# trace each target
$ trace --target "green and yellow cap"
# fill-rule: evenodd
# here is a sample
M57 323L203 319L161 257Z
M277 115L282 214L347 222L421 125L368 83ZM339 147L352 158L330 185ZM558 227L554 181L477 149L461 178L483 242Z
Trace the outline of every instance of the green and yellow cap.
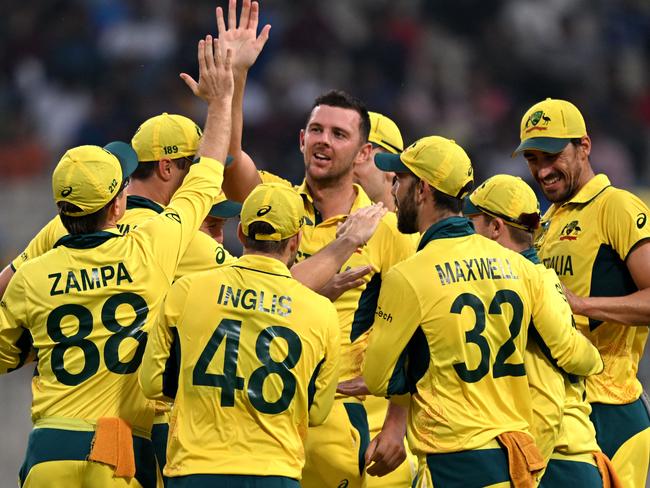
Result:
M529 185L520 178L510 175L500 174L489 178L471 193L469 197L465 199L463 211L465 215L474 215L482 213L503 219L506 224L532 232L539 227L541 217L539 203L535 194Z
M208 213L208 216L225 219L231 218L240 215L242 207L241 203L234 201L228 200L222 190L217 198L216 203L213 205Z
M553 154L561 152L567 145L571 139L580 138L587 135L586 126L582 115L575 105L565 100L547 98L547 99L532 106L523 116L520 126L520 144L514 152L513 156L525 150L537 150Z
M53 196L55 203L67 202L81 208L79 212L65 212L71 216L84 216L98 211L113 199L121 189L123 181L130 176L137 167L138 163L137 155L131 146L123 142L115 141L103 147L88 145L76 147L67 151L60 160L53 172L52 181Z
M194 157L197 152L202 132L201 128L190 119L180 115L164 113L148 119L140 125L130 143L136 152L140 162L155 162L165 158L174 159L186 157Z
M249 226L255 222L265 222L271 225L275 232L268 234L257 233L251 238L264 241L280 241L296 235L301 229L304 223L304 204L301 196L293 189L285 185L277 183L264 183L258 185L249 195L243 203L241 211L241 224L244 235L249 236Z
M384 171L401 172L411 172L444 194L457 198L463 198L469 193L473 180L473 170L470 159L464 150L452 140L437 136L429 136L418 140L407 148L400 154L382 153L375 154L375 163L378 168Z
M371 126L368 141L379 146L394 154L402 152L404 148L402 136L398 126L389 118L381 114L374 112L369 112Z

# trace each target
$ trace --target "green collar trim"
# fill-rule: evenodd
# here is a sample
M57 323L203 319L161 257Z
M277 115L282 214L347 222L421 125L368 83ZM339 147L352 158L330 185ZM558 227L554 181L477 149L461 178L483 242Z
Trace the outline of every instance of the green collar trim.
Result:
M541 264L541 262L539 258L536 250L533 246L529 248L520 252L521 255L530 261L535 264Z
M430 226L422 236L419 244L417 250L418 251L422 250L429 242L436 239L462 237L471 235L475 233L473 225L467 217L453 216L442 220Z
M141 196L133 195L127 195L127 204L126 209L144 208L152 210L159 214L163 212L164 207L157 203L147 198Z
M89 234L67 235L62 237L55 243L54 248L61 246L74 249L89 249L97 247L112 238L120 237L121 234L107 231L99 231Z

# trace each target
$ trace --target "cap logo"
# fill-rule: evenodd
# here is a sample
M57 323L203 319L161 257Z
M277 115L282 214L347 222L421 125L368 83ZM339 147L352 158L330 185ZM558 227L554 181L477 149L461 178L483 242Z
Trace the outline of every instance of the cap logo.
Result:
M534 130L538 130L540 131L547 130L547 125L551 122L551 118L543 113L545 112L540 110L535 112L530 115L526 122L525 127L526 128L525 132L528 133ZM541 120L543 122L543 126L538 126Z
M61 196L63 197L67 197L71 194L73 190L72 187L69 186L64 188L61 191Z
M108 187L109 192L112 193L115 189L117 187L118 183L116 179L115 180L114 178Z
M257 211L256 215L260 217L270 212L272 208L270 205L267 205L262 207Z

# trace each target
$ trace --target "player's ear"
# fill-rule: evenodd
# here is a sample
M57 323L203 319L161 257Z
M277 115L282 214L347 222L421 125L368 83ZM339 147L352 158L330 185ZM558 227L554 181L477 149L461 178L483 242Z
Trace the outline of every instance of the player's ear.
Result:
M501 218L495 217L490 221L490 226L492 234L492 239L495 240L502 235L506 231L505 226L505 222Z
M242 229L241 222L239 222L237 228L237 236L242 245L244 245L246 240L246 236L244 234Z
M354 164L358 164L366 162L369 160L372 150L372 144L368 142L363 144L356 155L354 160Z
M160 178L164 181L169 181L172 176L172 168L173 162L167 158L163 158L158 161L157 172Z
M305 130L303 129L301 129L299 133L299 145L301 153L304 153L304 149L305 145L304 146Z

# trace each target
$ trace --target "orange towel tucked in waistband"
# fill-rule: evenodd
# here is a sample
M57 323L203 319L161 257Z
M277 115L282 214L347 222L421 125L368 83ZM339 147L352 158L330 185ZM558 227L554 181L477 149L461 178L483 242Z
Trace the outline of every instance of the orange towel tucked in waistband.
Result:
M133 446L132 431L130 426L127 422L120 418L107 417L98 419L97 426L93 440L90 454L88 460L106 464L114 467L114 476L119 477L133 478L136 472Z
M507 451L508 455L509 472L513 488L535 488L537 485L535 474L542 470L545 466L543 457L536 445L533 438L529 435L521 432L506 432L498 436L499 441Z
M614 467L609 458L602 452L593 452L594 458L603 481L603 488L623 488L623 486L615 471Z

